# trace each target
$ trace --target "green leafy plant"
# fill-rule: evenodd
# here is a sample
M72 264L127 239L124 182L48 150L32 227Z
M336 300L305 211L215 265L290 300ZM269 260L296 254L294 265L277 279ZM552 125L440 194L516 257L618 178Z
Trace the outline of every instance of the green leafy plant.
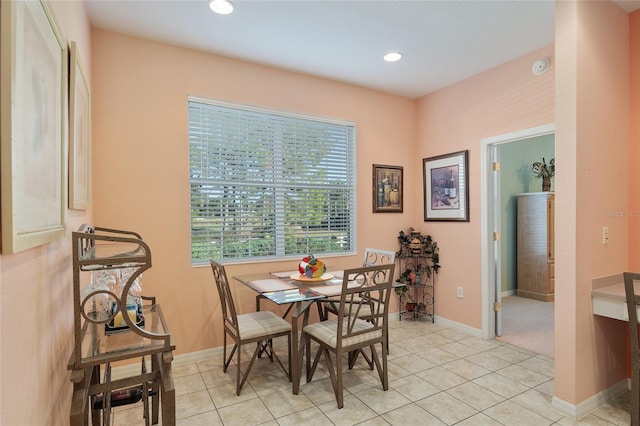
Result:
M424 269L428 277L431 277L431 273L432 269L436 274L441 266L439 263L439 248L436 241L434 241L431 235L423 235L414 231L412 227L410 230L410 234L406 234L403 230L399 232L398 239L402 247L410 247L411 245L420 246L419 252L430 259L430 266ZM402 258L406 257L406 250L401 249L397 254L397 257ZM417 268L421 268L419 264ZM423 271L415 271L419 273Z

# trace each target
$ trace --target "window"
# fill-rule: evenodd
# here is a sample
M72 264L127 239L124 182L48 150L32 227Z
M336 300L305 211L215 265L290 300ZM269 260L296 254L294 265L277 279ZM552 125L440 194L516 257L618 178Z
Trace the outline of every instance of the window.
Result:
M311 253L317 256L330 254L353 253L355 246L355 127L353 123L293 114L195 98L189 98L189 134L191 221L191 264L207 263L210 258L235 261L298 258Z

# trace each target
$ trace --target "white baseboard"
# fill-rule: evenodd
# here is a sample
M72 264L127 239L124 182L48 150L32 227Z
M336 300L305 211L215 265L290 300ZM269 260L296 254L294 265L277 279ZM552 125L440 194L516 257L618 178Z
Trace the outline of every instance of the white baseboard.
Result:
M630 379L623 379L612 386L598 393L576 405L571 404L559 398L554 396L551 402L551 406L565 415L575 420L577 420L589 414L604 404L613 400L623 393L630 389Z
M182 354L175 355L171 366L174 367L190 363L208 360L213 358L222 360L222 347L217 347L204 350ZM114 379L118 378L129 377L140 374L140 365L139 361L133 362L135 363L118 366L112 369L112 376Z
M480 329L474 328L464 324L447 319L442 317L436 316L435 321L436 324L455 329L466 332L476 337L482 338L482 330Z
M501 297L515 296L517 294L517 290L515 289L511 290L503 291L501 293Z

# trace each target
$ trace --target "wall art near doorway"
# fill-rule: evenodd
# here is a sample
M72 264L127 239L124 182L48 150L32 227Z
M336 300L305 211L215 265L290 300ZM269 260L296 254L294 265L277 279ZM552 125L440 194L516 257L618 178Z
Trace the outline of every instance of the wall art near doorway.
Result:
M373 164L373 213L403 213L403 166L394 166Z
M424 207L424 221L469 221L468 158L468 150L423 159Z

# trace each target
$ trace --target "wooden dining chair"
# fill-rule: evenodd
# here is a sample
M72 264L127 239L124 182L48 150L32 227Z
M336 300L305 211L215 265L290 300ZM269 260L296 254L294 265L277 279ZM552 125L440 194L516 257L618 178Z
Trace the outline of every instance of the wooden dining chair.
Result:
M388 315L389 300L394 272L394 263L346 270L344 272L341 294L336 318L307 325L303 328L303 338L308 349L312 340L320 345L311 365L310 354L307 358L307 382L311 381L321 356L324 356L333 386L338 408L343 408L343 356L367 347L370 349L372 360L376 368L384 391L388 390L387 351ZM370 310L369 319L361 319L360 312L364 310ZM382 356L378 356L376 347L379 343ZM299 354L300 363L302 363L302 350Z
M640 295L635 293L634 285L634 281L640 281L640 273L625 272L623 273L629 323L631 350L631 401L630 405L631 415L631 426L640 426L640 364L639 333L637 309L640 304Z
M276 361L291 381L291 325L285 320L271 311L261 311L242 314L237 313L224 266L211 259L211 265L221 303L223 325L224 329L223 356L223 372L226 372L235 353L237 354L236 363L236 394L239 396L254 363L259 353L266 353L271 361ZM287 370L273 349L273 338L287 336L288 342L288 368ZM256 344L256 348L250 361L244 372L241 371L241 364L242 346L247 344ZM234 342L234 346L227 358L227 334Z

